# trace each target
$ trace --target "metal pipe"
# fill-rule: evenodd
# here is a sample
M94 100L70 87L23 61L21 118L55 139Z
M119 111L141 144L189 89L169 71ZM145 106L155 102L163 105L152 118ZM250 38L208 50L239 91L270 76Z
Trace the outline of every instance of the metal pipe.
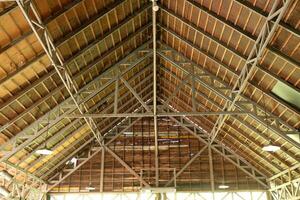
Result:
M239 111L206 111L204 112L168 112L156 113L156 118L157 117L164 117L175 116L173 117L180 116L200 116L219 115L246 115L250 113L251 112ZM66 118L86 118L84 117L93 118L107 118L126 117L136 118L141 117L153 117L155 116L153 113L147 112L145 113L101 113L81 114L72 114L66 115Z
M156 2L156 0L152 0L152 16L153 36L153 105L154 125L155 145L155 184L158 188L159 184L159 173L158 164L159 166L158 159L158 138L157 111L157 72L156 53L156 12L157 12L159 8Z

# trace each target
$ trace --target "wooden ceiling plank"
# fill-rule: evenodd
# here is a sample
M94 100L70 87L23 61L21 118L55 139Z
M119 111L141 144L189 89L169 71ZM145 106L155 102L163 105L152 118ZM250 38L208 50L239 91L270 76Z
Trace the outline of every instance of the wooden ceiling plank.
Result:
M209 38L213 40L219 44L217 45L221 45L223 43L221 41L207 34L194 25L189 22L188 21L177 14L168 9L163 7L162 9L167 13L176 18L184 23L188 26L192 28L196 31L203 34ZM287 81L285 81L280 77L269 70L267 70L259 64L255 66L265 73L274 78L277 80L283 81L288 85L300 91L300 89L299 89ZM272 49L272 51L271 52L278 56L278 57L283 59L290 63L289 58L288 56L281 53L279 57L279 51L273 48L274 47L268 47ZM232 52L236 52L234 54L241 58L241 59L245 59L245 56L241 55L237 52L235 50L231 50L228 46L228 42L227 45L222 45L224 48L228 49ZM295 66L297 69L300 65L300 63L294 63L293 66ZM252 42L254 40L253 35L251 38ZM221 22L225 24L226 24L226 22L222 21ZM233 30L237 30L234 26ZM246 37L246 34L242 32L241 34L244 34ZM223 58L225 54L225 50L223 56ZM199 46L202 47L202 44ZM212 17L216 17L218 16L214 16Z
M185 41L190 46L194 48L198 51L205 55L215 62L219 65L223 66L224 68L229 70L234 73L237 74L237 72L231 70L225 65L214 58L213 58L198 48L193 44L192 44L184 38L173 31L160 24L160 27L164 30L171 34L172 34L172 36L181 40L181 41ZM290 109L296 115L298 115L298 111L294 108L289 105L276 97L272 94L268 92L266 92L263 88L259 86L255 83L252 81L250 81L250 85L260 90L260 91L264 91L268 97L269 98L270 98L277 102L280 102L281 105ZM287 124L290 128L294 129L292 126Z
M244 0L233 0L237 3L245 8L250 10L260 15L265 18L268 16L268 15L269 14L262 10L257 7L254 7L251 3L243 1ZM300 37L300 31L294 28L288 24L281 20L279 23L279 27L280 26L291 33L297 36L298 37ZM273 24L275 20L272 20Z
M203 6L193 1L189 0L186 1L191 4L193 4L192 5L208 15L219 21L231 29L235 30L236 31L247 38L251 41L253 42L257 39L253 35L245 31L245 27L241 29L240 27L226 20L222 17L213 12L214 11L209 10ZM297 67L300 65L296 60L294 60L290 57L289 57L277 49L273 47L270 44L269 46L268 44L267 49L276 55ZM179 15L174 13L171 14L173 15L179 18ZM247 22L250 18L250 14L246 21ZM166 11L171 13L171 11L170 10ZM181 20L185 18L181 17L180 17ZM248 23L245 23L245 24L246 25Z
M46 116L47 118L47 112L46 114L39 118L39 120L38 120L23 130L14 137L12 138L4 144L0 146L2 147L2 148L7 145L13 142L19 137L25 136L26 135L26 131L32 129L30 128L34 128L36 124L41 122ZM130 55L129 53L129 55L117 63L112 67L107 70L107 72L109 72L118 66L118 64L126 61ZM134 51L132 52L136 52L146 47L149 43L150 42L148 42L138 48ZM18 146L18 149L20 149L28 143L29 145L30 140L26 141L28 142L21 144L23 145ZM100 80L104 75L105 77L105 73L102 73L102 74L95 79L96 80ZM83 87L80 91L82 91L86 88L88 88L91 83L89 83L89 84ZM70 98L67 99L63 101L65 103L70 101ZM8 155L1 158L2 160L7 158L10 156ZM35 137L39 135L42 133L38 133ZM53 109L56 110L53 107L52 111L53 113ZM60 106L56 107L59 108L59 107ZM13 154L12 152L11 155Z
M295 148L297 145L300 146L296 142L289 138L287 138L287 137L284 133L280 133L281 131L273 129L272 131L273 131L279 135L277 136L279 136L290 142L291 144L296 145ZM266 125L266 122L263 120L259 120L259 117L252 114L250 114L250 116L257 120L258 120L259 123L262 123ZM229 97L225 96L221 93L209 86L209 87L210 90L214 90L219 95L223 96L223 98L227 98ZM163 56L163 55L162 53L158 52L161 58L162 56L164 57L163 58L168 60L170 61L172 60L167 57L167 56ZM172 61L172 64L175 66L179 67L181 69L186 71L186 69L183 69L183 68ZM206 83L202 81L198 78L196 80L201 82L208 87L207 83ZM251 102L251 101L249 98L247 101ZM236 106L240 107L239 106L238 103ZM271 128L270 125L269 128ZM243 97L245 98L244 95ZM177 54L179 54L178 52ZM296 144L293 144L294 143Z
M94 106L90 108L90 112L92 112L93 113L98 107L100 105L106 101L106 99L110 98L114 95L111 93L102 99L100 102L97 103L96 102ZM40 162L42 158L43 157L39 157L39 158L29 164L26 168L26 170L30 170L35 164ZM73 137L74 133L73 131L71 134L66 137L64 137L64 140L63 140L58 143L53 147L51 148L55 149L61 145L67 138L72 137ZM55 138L59 137L62 133L64 133L67 128L63 128L63 129L57 132L53 137ZM76 119L66 126L67 127L73 126L80 121L80 119ZM35 151L32 151L30 154L22 158L23 161L20 161L20 164L27 159L34 154ZM121 100L127 97L129 93L129 91L128 91L124 94L126 95L121 96L120 99ZM148 77L147 79L143 79L145 80L136 86L137 87L143 84L149 80L150 80ZM124 104L119 108L121 109L127 106L127 104L131 101L126 101L128 102ZM106 108L101 112L105 112L111 108L111 106L110 106ZM86 124L82 124L78 129L83 127ZM35 148L38 149L42 144ZM51 138L46 141L53 140L52 138ZM126 87L123 84L122 88ZM150 87L145 87L148 88ZM136 78L135 76L134 78Z
M264 164L266 168L269 165L273 166L276 170L277 168L277 172L279 171L283 170L282 169L281 167L275 165L277 164L273 163L261 154L261 152L255 152L252 148L242 141L239 140L231 134L231 135L226 134L233 139L230 139L231 142L235 141L239 143L239 145L242 145L243 147L243 149L247 149L248 151L256 154L261 160L265 160L263 161L268 163L269 164ZM182 103L184 102L186 106L189 103L185 102L179 98L177 96L176 99L177 101ZM209 122L212 126L214 122L210 120L207 118L203 118L203 120L209 121ZM254 161L251 158L251 162L254 163L258 160ZM230 125L226 124L226 126L228 126L233 129ZM234 129L235 133L237 131L241 132L238 130ZM275 170L273 174L276 173L276 171ZM171 93L171 91L167 91L170 93ZM190 95L186 94L184 94L188 96ZM166 81L165 77L164 80L165 81ZM259 144L258 147L260 148ZM167 90L164 88L163 88L163 89ZM189 108L191 108L190 105ZM197 103L199 103L198 101ZM223 137L222 139L224 139ZM278 159L277 157L276 159ZM274 170L273 168L272 170ZM223 133L223 130L222 131Z
M54 20L65 12L73 8L79 4L82 0L73 0L75 1L71 1L71 3L64 7L54 14L45 19L44 22L45 24L49 24L50 22ZM28 37L32 34L32 30L30 29L31 30L27 32L22 34L20 37L12 39L14 40L9 43L9 44L4 47L0 49L0 54L1 54L10 48L17 44L21 41ZM18 9L18 8L17 4L14 8Z
M209 100L211 98L206 98L208 102L209 101L213 106L214 104L216 108L217 107L218 110L221 110L221 105L215 104L215 103L213 104L211 103L215 101ZM170 74L172 74L172 76L177 79L179 78L177 77L169 71L164 68L160 68L163 70L167 73ZM284 163L285 162L278 157L275 156L277 155L274 155L276 158L277 159L281 162L283 162L286 166L288 166L287 163ZM240 120L236 117L234 116L230 116L236 120L238 120L239 124L243 124L241 122L241 120ZM242 132L239 130L234 130L237 132ZM202 104L198 101L197 103L201 105ZM177 99L177 101L182 101L179 99ZM248 128L248 127L245 123L244 125ZM279 170L281 169L277 167L277 170ZM227 125L231 127L228 123ZM256 133L257 133L257 131L253 131ZM265 137L262 138L266 139ZM203 105L207 106L204 104L203 104ZM244 136L246 135L244 134L243 134ZM249 139L248 136L247 138ZM252 141L251 138L250 140ZM259 144L258 146L260 147ZM189 87L191 87L190 85ZM187 95L186 93L185 95ZM259 133L258 135L260 135ZM198 94L198 91L197 92Z
M52 180L55 175L51 177L49 177L48 176L52 174L57 167L61 167L60 166L65 164L67 160L68 160L74 156L74 154L78 153L77 147L75 152L72 152L72 154L65 157L64 158L63 160L57 160L60 162L56 164L54 168L52 168L41 176L42 178L48 177L47 179L48 180ZM113 126L112 125L116 123L116 121L121 120L117 118L113 122L109 124L105 124L105 128L103 130L109 129ZM89 142L85 144L78 148L81 149L87 146L94 140L93 136L90 141L91 142ZM135 108L139 103L137 102L133 107ZM131 108L127 109L127 111L130 110L132 110L132 106ZM73 146L71 145L68 148ZM150 92L149 94L151 95ZM107 134L102 134L105 135ZM150 86L152 85L148 85ZM147 87L149 88L151 87ZM147 96L149 96L148 94Z

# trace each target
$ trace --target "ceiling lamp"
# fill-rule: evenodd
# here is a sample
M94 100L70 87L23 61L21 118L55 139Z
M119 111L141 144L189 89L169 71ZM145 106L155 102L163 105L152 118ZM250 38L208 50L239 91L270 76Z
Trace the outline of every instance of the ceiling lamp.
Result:
M230 187L228 185L222 184L217 187L220 189L228 189Z
M49 155L53 153L53 151L52 150L47 148L42 148L44 149L40 149L36 150L36 153L42 155Z
M280 147L276 145L272 145L270 142L270 144L263 147L262 150L264 151L271 152L275 152L281 149L280 148Z
M271 141L270 140L269 144L263 147L262 150L268 152L275 152L279 150L280 150L280 146L278 146L274 144L273 145ZM263 94L264 105L265 109L265 120L267 124L266 123L267 127L266 125L267 131L267 133L269 133L269 129L268 118L267 114L266 107L265 95Z
M42 155L49 155L53 153L53 151L51 149L47 148L47 141L49 130L50 121L49 118L50 117L48 114L48 122L46 135L45 139L44 148L43 148L36 150L36 153Z
M153 11L157 12L159 9L159 7L156 2L158 0L150 0L154 3L152 3L152 7Z
M92 191L96 189L90 185L85 188L85 189L89 191Z
M93 187L91 182L92 180L92 163L90 160L89 165L89 169L90 167L89 172L90 172L89 177L89 184L85 189L89 191L91 191L95 190L95 187Z
M133 132L127 131L123 132L124 135L133 135Z

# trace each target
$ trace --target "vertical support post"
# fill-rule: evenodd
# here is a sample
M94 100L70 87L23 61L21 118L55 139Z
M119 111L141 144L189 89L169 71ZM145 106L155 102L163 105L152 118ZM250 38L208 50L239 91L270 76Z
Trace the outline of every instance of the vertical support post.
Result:
M192 69L192 106L193 112L196 112L196 108L195 93L196 95L195 86L195 67L193 64Z
M174 176L174 187L176 188L177 187L176 176L176 169L175 167L173 172Z
M105 156L105 152L104 148L102 148L101 155L101 167L100 182L100 192L103 192L104 178L104 164Z
M215 187L214 180L213 165L212 154L211 149L211 145L209 145L208 148L209 164L210 178L211 189L213 197L213 199L215 199L214 196Z
M157 83L157 73L156 54L156 13L158 10L158 4L157 6L156 0L152 0L152 12L153 40L153 106L154 122L154 126L155 146L155 184L158 188L159 184L159 182L158 155L158 140L157 113Z
M119 87L119 78L117 78L115 82L115 86L114 101L114 114L117 114L118 105L118 101Z

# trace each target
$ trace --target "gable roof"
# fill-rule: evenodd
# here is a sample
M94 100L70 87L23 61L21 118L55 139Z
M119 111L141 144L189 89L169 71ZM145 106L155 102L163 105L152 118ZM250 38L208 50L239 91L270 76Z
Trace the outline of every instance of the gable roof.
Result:
M48 181L62 174L68 160L85 152L95 152L88 148L96 144L101 138L94 139L95 134L107 135L109 130L128 122L130 118L107 116L101 118L101 113L114 113L116 107L119 113L145 112L151 110L153 103L153 79L152 6L149 1L130 0L118 1L85 0L69 1L65 0L49 1L35 1L32 8L38 12L28 14L31 18L40 17L42 26L33 22L30 27L22 9L13 2L0 2L0 47L0 96L1 166L12 174L24 177L27 173L34 179ZM183 120L198 129L196 133L203 142L209 144L209 135L216 133L213 137L215 146L213 150L230 159L236 157L230 162L249 176L267 187L266 179L299 163L300 142L289 136L299 134L300 120L299 108L274 92L273 88L279 83L299 93L300 72L299 67L299 1L290 1L278 25L275 18L269 22L271 28L275 23L274 32L270 33L270 40L262 51L247 80L240 83L244 67L247 65L253 47L271 10L274 1L256 2L247 2L238 0L210 1L178 1L164 0L158 2L156 29L157 45L155 55L157 59L157 94L158 112L189 112L172 118L179 123ZM272 153L262 151L262 147L270 142L281 147L280 152ZM50 148L55 152L48 156L37 155L34 151L45 146ZM136 171L126 164L126 157L123 165L136 179L140 179ZM95 118L79 117L84 113L99 113ZM47 36L53 45L47 49ZM47 29L46 35L41 35L43 26ZM35 34L31 28L38 30Z

